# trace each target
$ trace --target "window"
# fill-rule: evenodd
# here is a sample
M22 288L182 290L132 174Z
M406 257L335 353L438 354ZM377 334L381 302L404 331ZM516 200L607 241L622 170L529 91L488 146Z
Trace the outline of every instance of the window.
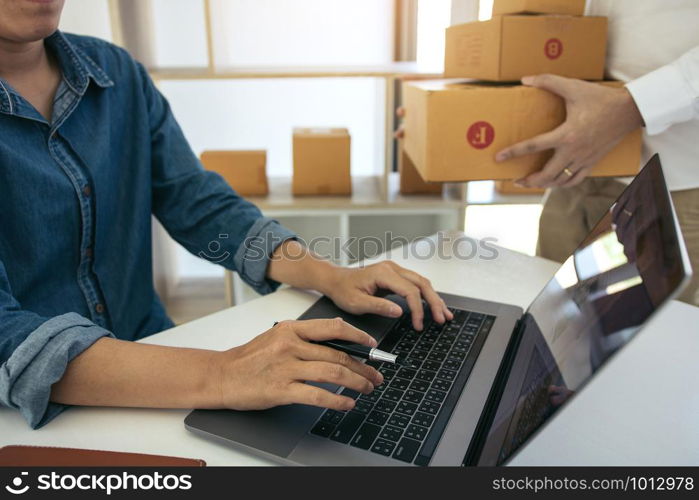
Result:
M419 0L418 5L417 38L417 61L420 71L440 73L444 70L445 30L451 23L451 0Z
M479 5L478 20L480 21L489 20L492 16L493 0L480 0Z

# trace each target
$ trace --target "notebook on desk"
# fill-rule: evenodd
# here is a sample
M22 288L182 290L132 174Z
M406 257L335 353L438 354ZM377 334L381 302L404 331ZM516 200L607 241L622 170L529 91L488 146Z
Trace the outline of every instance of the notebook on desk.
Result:
M51 467L60 466L83 467L130 467L134 466L143 467L201 467L206 466L205 460L156 455L84 449L38 446L11 445L0 448L0 466L29 467Z

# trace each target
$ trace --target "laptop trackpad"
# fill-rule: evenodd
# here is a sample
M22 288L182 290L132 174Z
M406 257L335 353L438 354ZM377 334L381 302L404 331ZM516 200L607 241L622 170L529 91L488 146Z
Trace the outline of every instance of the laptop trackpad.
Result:
M371 314L355 315L346 312L337 307L330 299L324 296L317 301L297 319L302 320L318 319L339 317L355 327L368 333L380 342L389 329L396 323L397 319ZM401 306L404 311L409 310L404 298L391 294L385 297Z
M186 426L194 430L206 430L206 433L231 441L235 443L282 457L287 457L305 435L324 410L320 408L304 405L295 404L257 411L207 410L196 410L190 413L185 421ZM314 384L335 392L338 386L328 384Z

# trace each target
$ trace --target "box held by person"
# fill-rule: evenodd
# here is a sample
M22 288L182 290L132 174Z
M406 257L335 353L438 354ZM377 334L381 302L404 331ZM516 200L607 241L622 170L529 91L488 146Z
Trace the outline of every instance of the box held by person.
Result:
M547 73L574 78L590 80L602 80L604 76L607 36L607 17L544 16L518 15L514 16L497 16L488 21L467 23L452 26L446 29L445 64L445 78L467 78L491 81L518 81L525 76Z
M564 122L566 113L564 100L558 96L537 88L522 86L433 80L418 82L405 82L403 88L403 103L406 114L404 121L404 148L426 182L456 182L476 180L518 179L540 170L554 152L546 151L512 159L502 163L495 163L496 153L512 145L554 129ZM639 168L641 156L641 129L626 137L594 167L591 175L600 177L635 175ZM622 86L620 82L598 83L603 85Z
M492 16L510 14L554 14L580 16L584 15L586 0L493 0Z

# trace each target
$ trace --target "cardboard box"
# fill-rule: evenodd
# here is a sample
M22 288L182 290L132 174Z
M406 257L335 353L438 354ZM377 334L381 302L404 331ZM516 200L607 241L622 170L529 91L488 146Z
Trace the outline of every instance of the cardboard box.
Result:
M351 140L347 129L341 128L296 128L293 134L293 175L292 190L294 195L351 195L350 154Z
M586 0L494 0L492 12L493 16L507 14L554 14L580 16L584 15Z
M543 73L551 73L567 77L591 80L602 80L604 76L607 35L607 19L602 17L543 16L520 15L516 16L498 16L488 21L467 23L449 27L446 31L445 66L445 78L469 78L492 81L518 81L525 76Z
M511 194L518 195L540 195L545 193L547 189L539 188L520 187L514 184L515 180L500 180L495 182L495 189L497 193L509 195Z
M435 80L419 82L405 82L403 86L403 104L406 110L404 147L425 181L456 182L472 180L518 179L541 169L553 153L547 151L512 159L502 163L496 163L494 159L497 152L516 143L554 129L565 120L565 103L561 98L544 90L518 85L480 84ZM621 176L636 175L640 165L641 143L641 129L628 136L593 169L593 176ZM620 82L607 82L602 85L622 86Z
M200 159L205 168L220 174L237 193L244 196L266 196L269 192L266 170L266 151L260 150L241 151L237 150L220 150L218 151L205 151L201 154Z
M442 194L443 187L443 183L432 183L426 182L421 178L419 173L412 161L403 148L400 147L398 162L398 166L400 181L400 193L405 195L420 194Z

